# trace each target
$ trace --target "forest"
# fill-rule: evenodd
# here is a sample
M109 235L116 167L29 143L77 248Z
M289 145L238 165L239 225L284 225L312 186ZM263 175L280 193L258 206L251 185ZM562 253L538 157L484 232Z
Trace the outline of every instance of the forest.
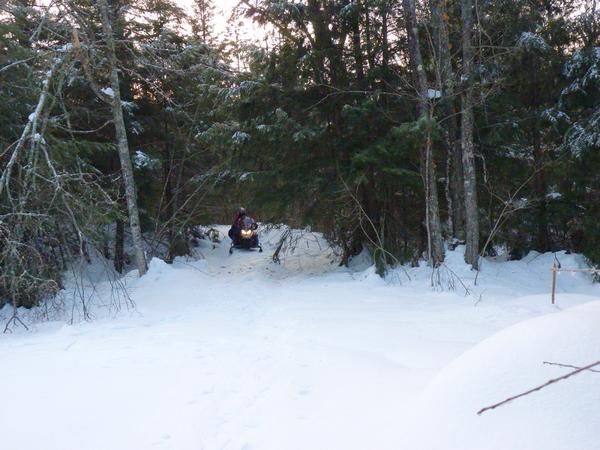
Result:
M283 223L320 232L339 250L340 265L367 248L383 277L388 267L427 261L433 268L443 263L445 249L465 243L465 260L477 271L479 257L504 252L517 260L529 251L565 250L585 254L592 264L600 262L599 194L600 146L600 16L595 0L413 1L374 0L318 1L241 1L231 10L225 31L215 30L216 2L196 0L190 9L169 0L37 0L6 0L0 10L0 139L2 174L0 181L0 299L21 306L32 306L61 288L61 272L75 259L88 257L90 247L102 253L120 273L130 263L144 273L148 258L156 254L168 260L189 253L196 224L227 223L242 204L264 223ZM250 22L263 32L251 40L239 30Z
M600 446L600 4L597 0L0 0L0 380L0 449L5 450L598 450Z

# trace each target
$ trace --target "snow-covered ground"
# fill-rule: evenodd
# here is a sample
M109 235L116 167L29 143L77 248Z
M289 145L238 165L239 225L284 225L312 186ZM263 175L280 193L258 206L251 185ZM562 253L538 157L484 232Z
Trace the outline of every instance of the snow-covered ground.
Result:
M474 274L462 263L462 248L448 254L447 263L436 275L442 287L431 288L431 270L426 267L398 270L382 281L368 265L357 262L352 269L339 269L318 239L303 239L294 254L284 257L280 266L269 261L276 231L264 237L265 253L237 252L229 257L227 238L220 245L203 242L196 261L179 259L172 266L153 258L148 275L138 280L133 272L124 278L134 309L91 269L85 286L68 288L66 296L83 291L93 321L38 321L30 332L20 331L0 336L0 374L3 384L0 405L0 448L7 450L140 450L152 449L205 450L500 449L600 449L600 373L586 372L478 417L477 410L572 370L543 364L544 360L579 366L600 359L600 288L585 274L559 275L556 306L550 305L550 269L554 255L532 254L518 262L485 262L476 287L473 283ZM580 256L557 254L563 267L584 266ZM44 311L25 313L30 320ZM81 308L68 311L80 319Z

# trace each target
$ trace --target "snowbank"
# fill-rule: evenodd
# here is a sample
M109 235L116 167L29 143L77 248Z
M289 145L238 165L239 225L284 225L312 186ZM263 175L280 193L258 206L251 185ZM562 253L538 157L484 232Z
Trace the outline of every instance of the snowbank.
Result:
M589 268L583 255L563 251L542 253L532 251L520 260L508 261L502 256L495 258L483 258L480 263L480 272L473 271L469 265L464 262L464 246L459 246L453 251L447 251L444 264L432 275L432 269L423 261L419 267L405 267L393 269L388 278L390 282L397 280L404 285L443 291L449 291L472 298L477 302L496 301L510 297L531 297L523 303L533 302L541 305L550 302L551 278L551 269L555 262L565 268ZM558 272L557 277L557 303L559 307L567 307L579 304L580 297L571 294L600 295L600 287L588 273L566 272ZM432 280L436 282L432 287Z
M4 385L0 422L2 450L149 450L157 448L176 450L303 450L310 449L377 450L420 449L538 449L538 442L556 449L570 435L574 444L563 448L588 450L598 426L598 373L587 373L479 417L476 410L564 372L561 368L540 365L543 360L579 365L597 357L599 302L555 314L558 310L600 299L600 288L582 273L559 278L558 305L549 304L550 270L554 256L532 254L520 262L485 261L476 286L475 275L463 261L462 249L448 253L445 265L438 273L442 287L432 288L430 267L397 269L385 281L376 275L367 253L355 258L350 268L339 268L332 252L319 234L295 231L288 250L275 265L270 258L286 228L260 230L265 253L239 251L230 256L227 227L219 226L222 242L201 241L193 258L178 258L171 264L152 258L147 275L139 279L135 270L120 278L102 257L72 269L54 314L41 308L21 312L32 332L15 327L12 334L0 335L0 366ZM557 254L565 268L585 264L580 256ZM543 317L511 328L486 341L490 336L517 323L539 316ZM36 314L43 314L56 322L36 322ZM562 401L564 410L555 407Z
M499 449L590 450L600 448L600 373L587 371L477 416L477 411L572 371L574 369L544 364L544 361L584 367L600 359L600 302L597 301L565 311L525 321L504 330L480 343L443 369L417 402L420 406L411 425L413 432L405 448L418 449L435 449L490 450Z

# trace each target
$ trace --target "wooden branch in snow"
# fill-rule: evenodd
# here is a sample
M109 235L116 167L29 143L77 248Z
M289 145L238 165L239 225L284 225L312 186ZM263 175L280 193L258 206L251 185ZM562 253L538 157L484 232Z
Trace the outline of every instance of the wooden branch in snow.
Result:
M586 268L582 269L580 268L572 269L564 268L554 267L550 270L557 272L572 272L593 273L600 273L600 269L592 268Z
M579 369L582 367L567 364L557 363L545 361L544 360L543 364L548 365L550 365L562 367L575 369ZM588 369L591 372L600 373L600 370Z
M514 396L508 398L502 401L492 405L483 408L476 413L480 415L486 411L493 409L508 403L514 400L528 395L532 393L540 390L550 385L566 379L570 377L578 374L584 371L587 371L593 368L593 367L600 366L600 360L593 363L583 367L580 367L575 370L564 375L560 377L549 380L545 383L529 390Z
M3 333L6 333L10 331L10 326L11 322L18 322L28 331L29 331L29 327L19 318L15 311L11 317L6 324Z

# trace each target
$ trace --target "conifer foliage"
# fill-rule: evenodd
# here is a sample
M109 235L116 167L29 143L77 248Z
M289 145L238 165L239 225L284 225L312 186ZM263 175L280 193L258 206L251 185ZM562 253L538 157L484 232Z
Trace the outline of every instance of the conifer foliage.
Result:
M392 0L243 0L228 15L233 36L217 27L218 2L195 0L189 10L174 0L53 1L48 6L22 0L8 0L0 8L0 303L31 307L60 290L64 271L101 254L118 273L133 267L144 273L147 259L156 254L168 261L188 253L198 235L197 224L229 221L232 212L242 203L260 220L319 230L339 249L341 265L365 249L370 252L381 275L391 265L427 261L434 269L443 264L445 249L466 243L465 259L477 271L481 257L503 250L515 259L530 250L548 251L566 249L585 253L595 263L600 262L600 186L596 174L600 168L600 11L596 2L573 0L471 2ZM244 27L260 31L253 40L237 32Z

